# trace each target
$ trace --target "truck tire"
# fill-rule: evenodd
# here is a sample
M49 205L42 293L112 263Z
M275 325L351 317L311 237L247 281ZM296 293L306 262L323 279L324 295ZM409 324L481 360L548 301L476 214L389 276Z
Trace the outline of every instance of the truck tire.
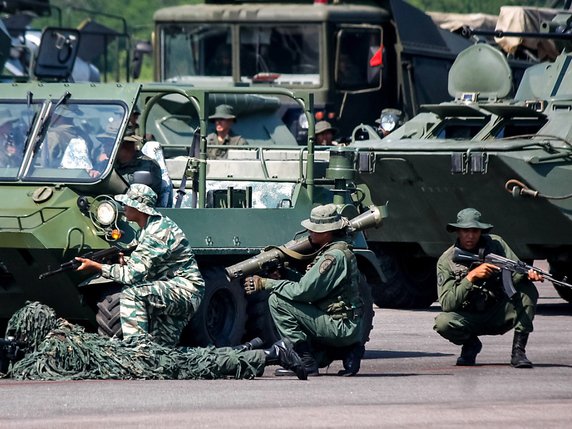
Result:
M280 339L279 335L270 313L268 302L269 292L267 291L263 291L247 296L247 311L248 317L246 325L246 333L242 341L249 341L257 337L261 338L264 343L264 347L268 347L272 344Z
M391 254L378 248L376 252L382 271L386 277L387 281L376 284L372 291L373 299L376 305L381 308L410 309L424 309L429 307L437 298L436 263L435 258L417 258L399 254Z
M121 285L114 285L116 286L111 286L101 293L96 304L97 310L96 315L97 329L99 334L104 336L111 337L116 336L122 338L120 315L120 307Z
M222 267L204 269L203 275L206 285L204 297L197 311L183 331L181 338L181 344L188 346L202 346L213 345L219 347L236 345L240 343L245 331L246 317L246 299L242 288L237 280L228 283Z

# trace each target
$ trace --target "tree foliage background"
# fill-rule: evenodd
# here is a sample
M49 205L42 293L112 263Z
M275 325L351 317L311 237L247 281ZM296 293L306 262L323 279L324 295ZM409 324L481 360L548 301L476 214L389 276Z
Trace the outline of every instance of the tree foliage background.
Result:
M554 7L558 3L563 3L557 0L468 0L409 0L409 3L425 11L440 11L464 13L479 13L498 14L501 6L508 5Z

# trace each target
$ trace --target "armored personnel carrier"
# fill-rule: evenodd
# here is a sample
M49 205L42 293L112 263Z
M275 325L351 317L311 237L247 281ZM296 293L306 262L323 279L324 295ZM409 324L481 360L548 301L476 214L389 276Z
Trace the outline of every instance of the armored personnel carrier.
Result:
M570 180L572 173L572 84L571 53L562 53L553 63L542 63L527 69L519 86L512 97L511 71L504 56L497 50L485 44L476 44L460 54L450 71L448 89L453 101L423 106L422 112L382 140L367 126L359 127L359 136L366 139L351 144L359 152L360 181L373 192L373 198L387 198L391 215L383 229L368 233L368 241L380 258L389 283L383 288L377 288L376 302L381 305L423 307L436 298L435 261L454 239L445 229L445 225L453 220L460 208L477 207L523 260L547 260L553 273L570 278L572 253L571 200ZM568 302L572 297L569 289L557 289Z
M224 273L224 267L248 258L271 244L279 245L290 241L315 203L336 202L343 214L351 218L364 211L370 203L351 183L355 175L353 150L342 148L330 151L315 151L311 132L307 146L301 147L281 119L281 112L294 103L305 112L312 126L311 97L307 94L296 94L284 89L230 89L210 91L172 84L148 84L14 83L0 85L0 118L11 126L8 136L0 135L2 150L11 149L0 156L0 301L0 318L6 319L27 300L38 300L53 307L58 315L98 327L101 333L112 335L118 331L118 286L71 270L39 280L40 275L81 254L128 243L134 236L133 226L124 222L112 195L125 192L127 184L113 168L121 140L135 105L141 110L140 133L157 142L152 145L163 168L163 179L173 182L177 198L166 198L166 207L158 208L182 227L194 249L207 285L205 298L184 339L187 344L237 344L244 335L272 338L272 328L263 301L247 301L238 279L228 283ZM232 130L247 140L247 145L228 148L224 159L207 159L207 136L212 126L208 118L221 103L233 106L238 119ZM375 257L367 248L363 233L357 233L355 245L361 268L372 284L379 284L380 274Z

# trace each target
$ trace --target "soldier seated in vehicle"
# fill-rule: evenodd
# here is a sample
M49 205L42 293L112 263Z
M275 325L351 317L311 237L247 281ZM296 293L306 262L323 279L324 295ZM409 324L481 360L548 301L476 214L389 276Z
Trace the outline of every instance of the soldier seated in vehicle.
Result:
M207 145L248 145L247 141L239 135L234 134L231 128L237 119L234 113L234 109L231 105L223 104L216 107L214 115L209 116L209 120L215 123L215 132L211 133L207 136ZM226 149L214 148L212 147L207 150L207 157L210 159L224 159L228 157L228 152Z
M308 375L319 375L318 368L328 366L333 360L342 359L344 368L338 374L346 376L357 374L364 351L363 338L363 323L364 303L359 291L360 273L345 230L348 220L340 216L334 204L319 206L311 211L310 218L302 221L302 226L309 230L309 239L318 254L308 265L305 273L294 280L265 278L256 275L245 278L245 290L248 295L263 290L270 290L269 303L272 318L280 335L294 343L294 348L302 359ZM284 375L284 371L278 370L276 375Z
M17 132L15 125L18 121L18 118L13 117L7 109L0 111L0 167L19 167L23 156L23 138Z
M133 134L124 136L118 150L114 167L117 173L122 176L125 181L129 184L135 183L135 173L139 171L146 171L150 173L150 183L145 183L154 191L156 195L161 196L162 185L162 177L161 168L157 162L144 154L138 147L144 141L141 137Z
M511 359L511 366L518 368L531 368L532 364L524 353L529 334L533 329L533 322L538 293L532 281L542 281L542 276L532 269L527 276L513 272L512 279L517 293L510 300L503 290L499 269L494 264L486 263L469 266L453 261L454 247L480 255L492 253L514 260L519 260L502 237L488 233L494 226L480 221L481 213L471 207L458 212L456 223L447 224L447 231L457 233L456 243L444 252L439 259L437 265L438 296L443 312L436 317L434 329L442 336L455 344L463 346L456 364L460 366L475 366L476 357L483 347L478 337L482 335L500 335L515 328Z

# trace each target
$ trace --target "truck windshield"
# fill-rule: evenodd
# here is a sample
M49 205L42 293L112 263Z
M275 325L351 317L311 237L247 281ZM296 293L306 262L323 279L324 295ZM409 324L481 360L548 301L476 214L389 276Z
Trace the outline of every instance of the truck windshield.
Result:
M23 160L26 144L27 135L29 134L35 113L39 110L39 104L31 104L29 107L27 104L5 103L0 103L0 179L7 180L16 179Z
M163 78L167 81L178 81L190 77L203 76L226 77L230 79L232 75L231 31L230 26L220 25L214 25L206 24L174 24L161 27L162 53Z
M254 82L269 81L277 83L292 83L312 85L319 85L320 81L319 69L320 29L319 25L306 25L272 26L255 26L243 27L240 32L240 69L241 80Z
M238 25L239 43L240 76L242 82L269 82L313 86L320 85L320 24L288 25L278 26L269 24L256 26L249 24ZM201 78L206 78L232 81L233 72L232 61L232 45L233 41L231 25L214 25L210 23L165 24L160 27L162 79L170 82L187 81L196 81Z
M62 104L57 107L50 117L47 130L33 146L34 154L23 180L44 181L77 182L87 183L99 180L107 169L119 131L126 115L124 107L119 105L83 104Z

